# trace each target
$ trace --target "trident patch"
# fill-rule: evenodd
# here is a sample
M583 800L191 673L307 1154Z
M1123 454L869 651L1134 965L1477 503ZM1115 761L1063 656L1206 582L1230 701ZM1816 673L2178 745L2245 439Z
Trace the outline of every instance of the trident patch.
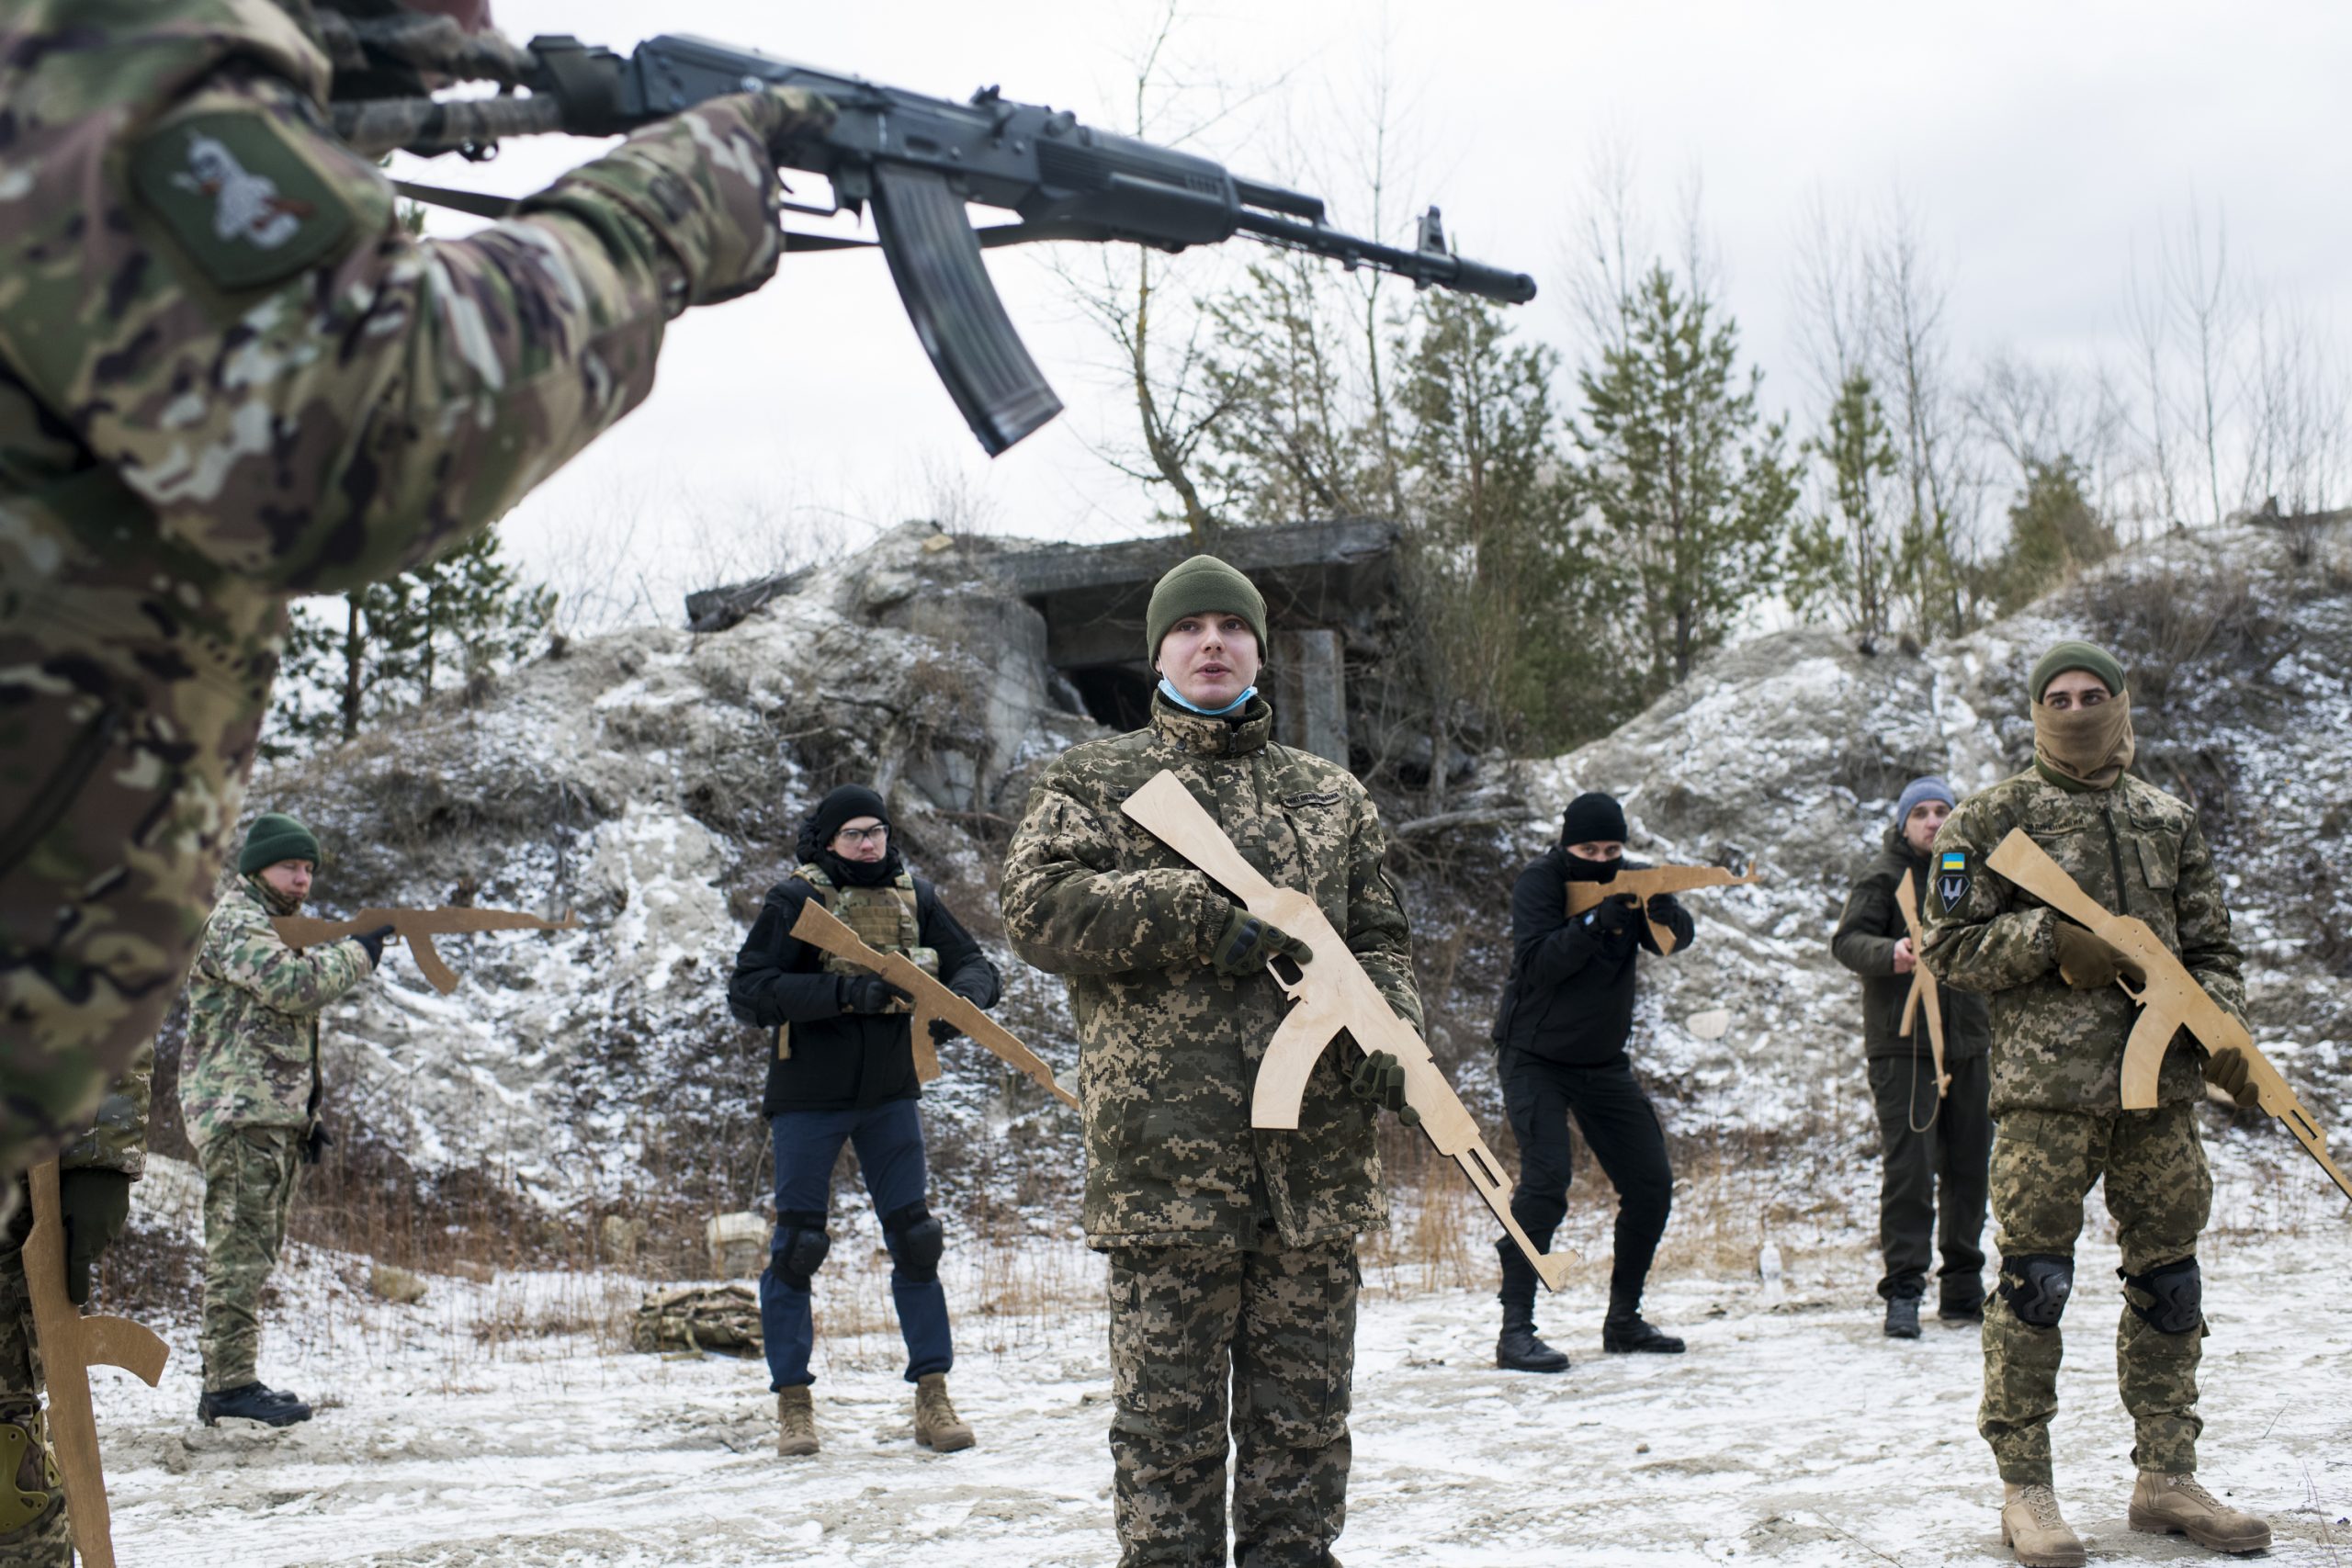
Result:
M1952 912L1966 896L1970 886L1964 852L1948 852L1939 856L1935 885L1947 913Z

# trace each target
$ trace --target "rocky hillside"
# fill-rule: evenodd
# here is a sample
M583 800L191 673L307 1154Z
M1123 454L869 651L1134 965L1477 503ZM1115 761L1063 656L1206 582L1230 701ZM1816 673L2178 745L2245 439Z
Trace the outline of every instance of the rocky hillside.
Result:
M396 949L380 981L330 1018L326 1060L346 1160L424 1194L493 1193L512 1212L576 1219L650 1201L686 1213L752 1204L767 1181L755 1105L763 1042L726 1016L725 976L760 897L788 864L792 827L820 793L844 779L878 780L893 797L903 846L993 951L1010 978L1003 1020L1059 1067L1074 1055L1059 987L1011 959L994 909L996 859L1036 763L1098 728L1054 681L1015 605L990 591L980 560L1017 544L956 540L911 524L716 633L643 628L576 643L467 706L437 706L349 748L257 775L248 805L300 813L327 844L321 906L459 901L582 916L578 932L458 938L443 947L464 983L440 998ZM1607 788L1627 800L1639 853L1660 860L1754 859L1761 885L1696 897L1701 936L1690 953L1652 967L1637 1050L1679 1139L1802 1141L1817 1159L1849 1162L1873 1138L1860 1106L1855 989L1825 946L1846 885L1911 774L1943 771L1963 790L1998 779L2030 755L2023 674L2047 640L2084 634L2117 646L2134 676L2143 773L2199 803L2234 892L2264 1043L2331 1127L2352 1107L2352 876L2344 853L2352 808L2352 541L2241 530L2145 546L2015 619L1952 644L1867 657L1826 634L1784 633L1732 648L1622 731L1565 757L1496 771L1530 803L1523 829L1417 842L1404 858L1440 1050L1506 1152L1482 1039L1501 976L1507 879L1547 843L1559 805L1578 789ZM1079 1160L1073 1119L968 1045L953 1046L933 1104L939 1183L953 1203L1038 1228L1067 1225Z

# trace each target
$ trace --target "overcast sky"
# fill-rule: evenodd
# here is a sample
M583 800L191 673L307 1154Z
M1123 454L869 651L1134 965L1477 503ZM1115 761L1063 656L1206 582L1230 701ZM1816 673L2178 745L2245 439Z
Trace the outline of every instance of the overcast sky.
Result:
M2345 135L2341 69L2352 53L2352 6L1543 4L1479 0L1387 9L1359 0L1231 0L1188 10L1173 51L1186 76L1270 88L1191 145L1242 174L1306 179L1328 159L1336 224L1365 224L1350 204L1347 114L1385 60L1410 109L1404 130L1418 154L1408 209L1436 201L1464 254L1534 274L1544 293L1513 320L1576 361L1583 355L1562 288L1569 237L1595 145L1612 141L1633 153L1644 205L1668 220L1694 173L1726 300L1775 407L1805 400L1790 296L1801 214L1812 198L1864 209L1900 189L1949 284L1953 344L1963 359L1996 346L2050 362L2126 357L2120 299L2128 267L2198 200L2225 212L2233 268L2303 306L2333 338L2352 323L2352 138ZM1149 501L1096 455L1134 428L1133 410L1057 276L1035 259L999 251L990 266L1013 317L1068 412L1001 458L985 458L930 370L876 253L793 257L758 296L688 314L672 327L652 399L524 503L505 525L510 552L577 598L645 602L674 624L683 588L747 571L818 536L849 545L948 494L994 531L1102 541L1148 530ZM782 6L743 0L495 0L500 27L515 39L559 30L624 49L655 29L706 33L799 61L959 100L983 82L1116 130L1132 118L1132 54L1161 7L1096 0ZM593 149L550 138L473 168L451 158L401 167L413 178L524 194ZM1215 256L1181 261L1178 280L1220 276Z

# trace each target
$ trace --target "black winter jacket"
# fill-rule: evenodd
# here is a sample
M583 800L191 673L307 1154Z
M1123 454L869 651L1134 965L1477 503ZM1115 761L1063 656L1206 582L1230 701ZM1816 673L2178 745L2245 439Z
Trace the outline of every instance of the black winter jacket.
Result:
M1519 875L1512 892L1513 964L1491 1037L1498 1046L1520 1049L1544 1060L1576 1066L1611 1066L1623 1060L1632 1025L1637 949L1659 952L1644 919L1626 931L1605 937L1592 929L1590 913L1571 921L1566 913L1567 851L1557 846ZM1677 953L1689 946L1694 931L1690 916L1670 896L1663 897L1664 924L1675 936Z
M771 889L736 962L729 990L729 1009L738 1020L759 1027L768 1061L761 1111L770 1117L784 1111L862 1109L918 1095L909 1014L847 1014L842 1010L843 976L821 970L822 953L789 934L812 888L796 875ZM971 936L939 901L934 886L918 876L914 880L920 944L938 951L942 983L983 1008L993 1007L1001 993L1001 976ZM775 1029L788 1023L791 1055L778 1060L775 1053Z
M1897 828L1888 829L1879 851L1851 890L1830 944L1838 963L1862 977L1863 1041L1865 1059L1929 1054L1931 1043L1924 1022L1916 1022L1913 1037L1899 1034L1901 1015L1913 982L1910 975L1895 975L1892 951L1906 931L1895 893L1906 871L1914 876L1923 920L1927 917L1928 859L1914 853ZM1943 1008L1947 1064L1986 1055L1991 1027L1986 998L1947 985L1939 987Z

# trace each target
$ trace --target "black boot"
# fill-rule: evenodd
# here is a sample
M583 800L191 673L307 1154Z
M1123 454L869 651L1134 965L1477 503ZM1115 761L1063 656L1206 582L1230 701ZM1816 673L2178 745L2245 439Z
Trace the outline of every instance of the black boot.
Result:
M1502 1325L1496 1354L1496 1364L1499 1369L1542 1373L1557 1373L1569 1369L1570 1358L1544 1343L1536 1334L1532 1305L1506 1302L1503 1308Z
M201 1393L198 1416L208 1427L223 1418L255 1420L272 1427L283 1427L311 1418L312 1408L292 1393L271 1390L257 1381L232 1389Z
M1919 1319L1920 1300L1917 1296L1897 1294L1888 1297L1885 1303L1884 1334L1891 1338L1917 1339L1921 1332Z
M1614 1292L1603 1326L1603 1350L1611 1353L1680 1354L1686 1349L1682 1338L1664 1334L1643 1319L1638 1311L1639 1295Z

